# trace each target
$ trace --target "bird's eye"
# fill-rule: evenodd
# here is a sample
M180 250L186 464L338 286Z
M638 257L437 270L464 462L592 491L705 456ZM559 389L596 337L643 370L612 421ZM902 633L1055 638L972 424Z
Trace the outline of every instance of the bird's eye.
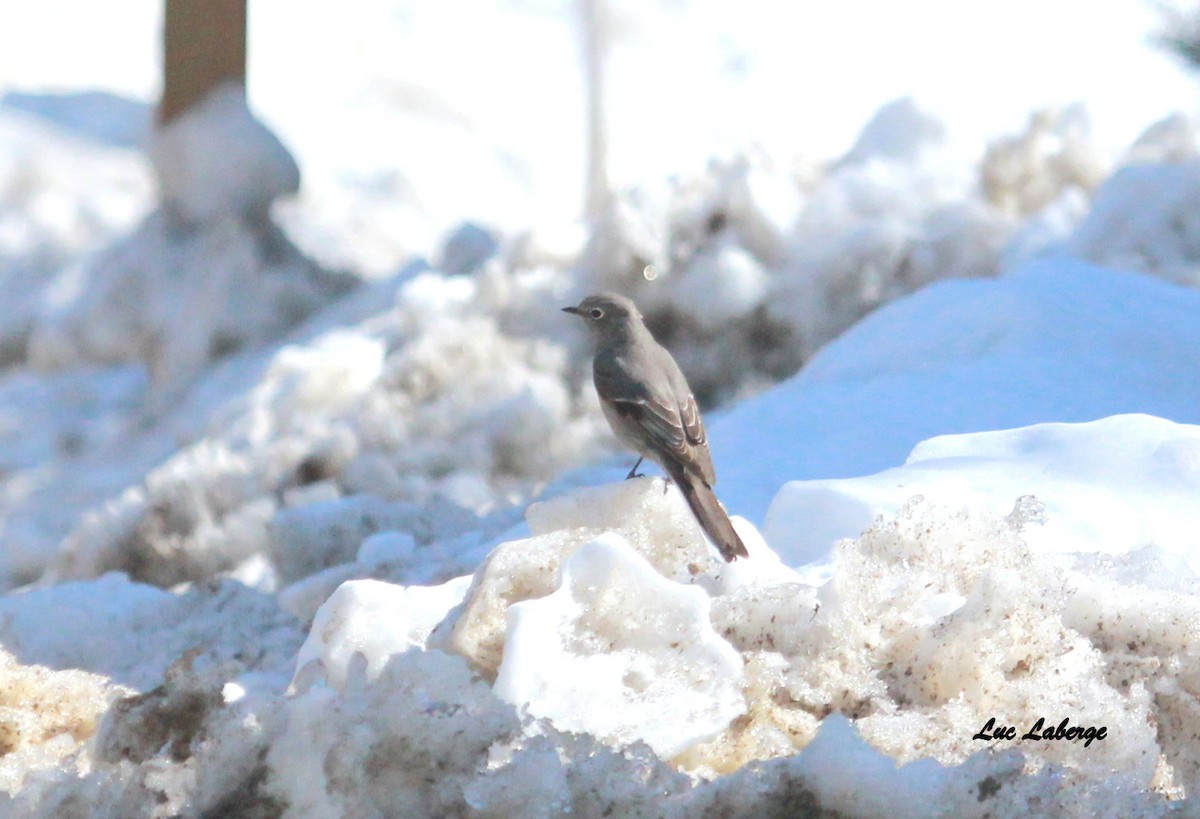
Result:
M593 319L597 320L601 319L604 315L604 311L599 308L594 308L590 310L590 315Z

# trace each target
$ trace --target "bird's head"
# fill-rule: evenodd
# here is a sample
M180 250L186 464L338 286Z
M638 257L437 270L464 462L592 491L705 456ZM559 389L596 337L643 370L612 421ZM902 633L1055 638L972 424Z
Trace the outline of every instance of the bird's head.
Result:
M602 292L587 296L576 306L561 308L566 312L579 316L584 322L591 336L597 340L617 337L629 332L635 325L640 325L642 318L634 303L629 299L618 294L607 292Z

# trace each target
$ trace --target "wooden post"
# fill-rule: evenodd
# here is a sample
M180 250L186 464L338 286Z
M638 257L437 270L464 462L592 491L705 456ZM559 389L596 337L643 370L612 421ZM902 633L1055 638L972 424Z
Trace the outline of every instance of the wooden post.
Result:
M244 85L246 74L246 22L247 0L164 0L164 79L162 99L157 114L158 124L166 124L200 100L215 87L228 80L234 80Z

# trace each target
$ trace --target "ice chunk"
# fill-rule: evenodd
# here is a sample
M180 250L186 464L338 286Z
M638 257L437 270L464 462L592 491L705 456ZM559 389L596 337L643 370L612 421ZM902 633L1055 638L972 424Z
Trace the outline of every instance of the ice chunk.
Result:
M603 531L617 532L663 576L682 582L716 581L711 575L718 566L696 522L677 488L658 480L641 479L574 491L558 498L531 506L526 515L533 537L496 546L478 570L462 609L439 627L430 644L465 656L479 673L492 680L500 664L504 642L506 610L514 603L550 594L557 586L560 563Z
M463 576L438 586L404 586L368 579L350 581L342 584L317 612L308 636L297 657L295 682L305 675L305 668L311 661L319 663L329 684L338 689L345 684L350 664L358 654L365 660L367 678L373 680L391 657L414 647L423 646L430 632L452 607L460 603L470 583L470 576Z
M510 606L503 658L494 690L500 697L554 723L558 729L591 733L622 745L643 740L662 757L672 757L717 733L747 709L742 693L742 657L713 631L708 619L710 600L701 589L667 581L619 536L607 533L584 546L564 562L559 590L547 597Z
M438 627L430 640L431 647L453 652L468 660L473 669L488 679L494 679L502 658L505 635L505 617L509 606L520 601L545 596L554 590L557 569L562 560L594 536L595 531L579 530L560 532L539 537L507 542L494 549L477 571L462 607Z

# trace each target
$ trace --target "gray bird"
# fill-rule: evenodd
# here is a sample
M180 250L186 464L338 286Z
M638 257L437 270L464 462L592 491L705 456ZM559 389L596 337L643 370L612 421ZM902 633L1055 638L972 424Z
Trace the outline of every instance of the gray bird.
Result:
M633 301L611 292L590 295L577 305L562 310L583 318L594 347L593 371L594 381L604 414L616 436L641 454L627 478L633 478L644 457L659 464L683 493L695 517L727 562L749 554L712 489L716 476L697 404L682 372L669 352L652 337Z

